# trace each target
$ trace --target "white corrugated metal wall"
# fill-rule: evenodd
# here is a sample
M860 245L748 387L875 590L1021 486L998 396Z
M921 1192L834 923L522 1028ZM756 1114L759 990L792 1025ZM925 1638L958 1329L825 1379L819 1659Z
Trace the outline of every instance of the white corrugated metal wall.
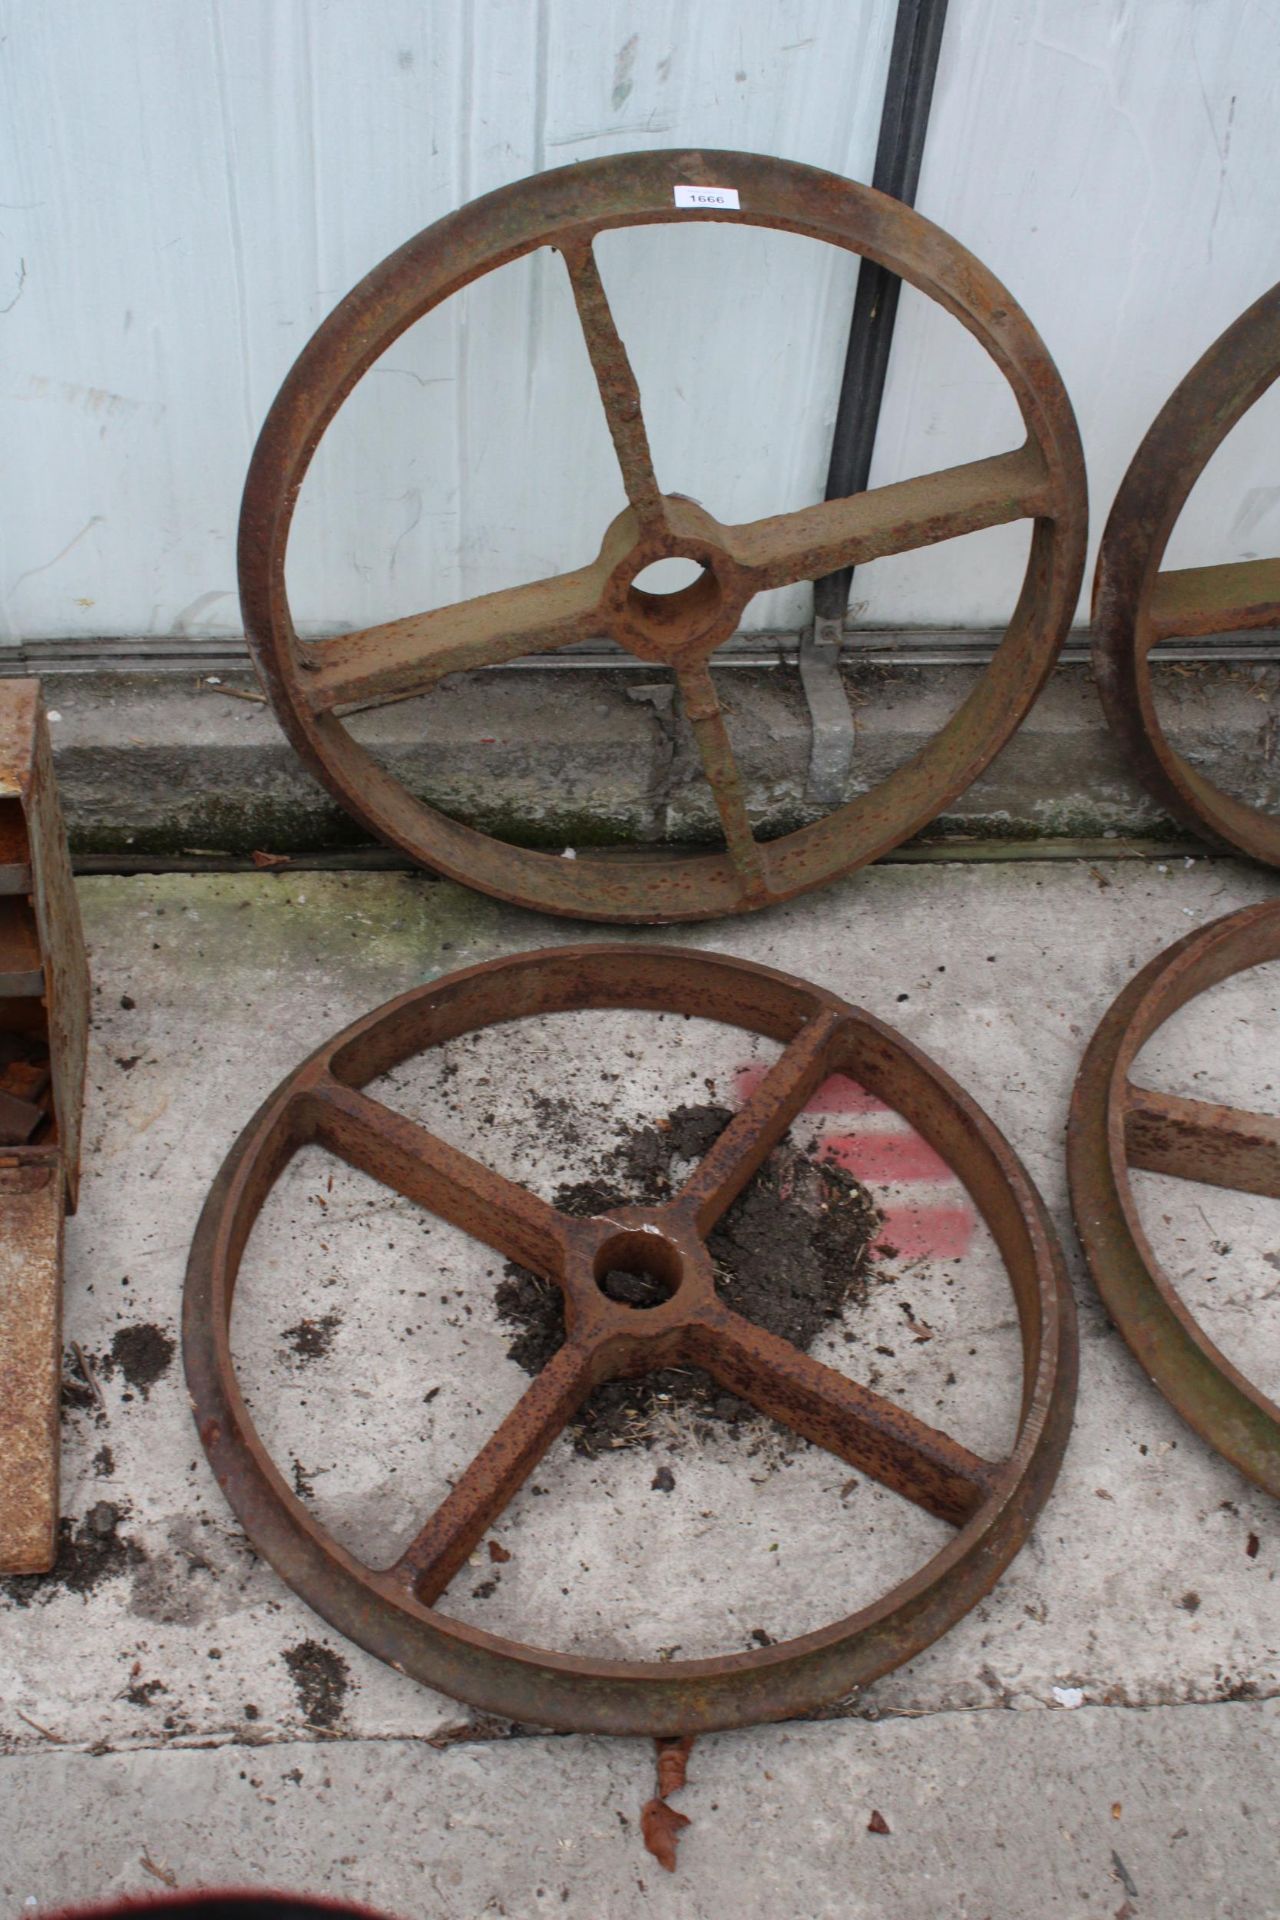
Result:
M888 0L249 0L1 0L0 330L6 497L0 523L1 637L236 633L234 551L239 490L257 426L297 350L350 285L410 234L473 195L541 168L638 147L699 145L763 150L869 178L893 21ZM951 0L918 203L1002 276L1047 340L1075 402L1089 459L1095 541L1126 460L1167 391L1228 321L1280 275L1280 7L1264 0ZM300 625L357 626L583 562L622 499L559 260L543 256L503 270L410 333L364 383L337 421L304 490L289 573ZM743 230L670 228L607 237L601 264L642 384L660 481L736 519L820 498L856 267L807 241ZM1014 443L1016 416L996 373L958 326L908 289L902 303L872 482L963 461ZM859 619L876 624L1002 624L1026 535L1015 527L863 570L855 583ZM1197 489L1174 556L1185 562L1280 550L1279 409L1263 401ZM808 596L798 590L752 609L754 626L800 622Z

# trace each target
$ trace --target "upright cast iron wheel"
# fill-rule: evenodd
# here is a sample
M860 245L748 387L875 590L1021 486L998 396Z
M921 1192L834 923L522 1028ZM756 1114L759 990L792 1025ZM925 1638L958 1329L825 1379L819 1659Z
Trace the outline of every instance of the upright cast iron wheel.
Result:
M1280 287L1277 283L1218 338L1176 388L1144 437L1119 489L1104 534L1094 581L1094 674L1107 717L1142 781L1167 810L1190 827L1267 864L1280 865L1280 819L1219 790L1173 747L1162 727L1152 691L1150 654L1161 641L1280 626L1280 557L1164 571L1161 564L1170 536L1195 483L1229 432L1280 375Z
M346 297L305 348L273 404L250 464L239 528L240 594L248 639L278 717L307 765L363 825L425 866L505 899L542 910L594 920L655 923L763 909L875 859L921 828L980 773L1026 715L1055 659L1075 603L1082 570L1087 503L1073 410L1044 345L1007 290L959 244L908 207L861 185L791 162L738 153L658 152L617 156L543 174L485 196L434 224L382 263ZM1011 385L1027 434L1019 450L747 524L723 525L696 503L658 487L635 382L592 252L597 233L681 219L779 228L871 257L937 301L977 338ZM297 495L324 430L359 379L410 325L481 275L547 246L565 263L630 505L604 531L598 559L579 570L314 644L299 640L285 586L286 547ZM758 841L708 663L757 593L1025 517L1035 521L1026 573L1009 628L982 679L935 739L884 781L815 823L770 842ZM507 843L445 816L409 793L344 727L344 711L427 691L444 676L608 635L637 657L672 668L721 820L725 851L681 859L658 852L625 864L580 850L574 861ZM672 555L696 561L705 572L681 593L654 596L634 584L651 562ZM680 184L733 187L741 211L677 209L673 190Z
M1072 1420L1077 1352L1073 1302L1051 1222L1022 1166L984 1113L927 1058L868 1014L790 976L724 956L658 947L585 946L534 952L472 968L404 994L325 1043L268 1098L235 1145L210 1191L191 1250L184 1297L183 1354L198 1430L220 1485L263 1557L334 1627L408 1675L488 1711L559 1729L613 1733L683 1734L805 1714L848 1694L931 1643L989 1591L1024 1541L1055 1479ZM434 1604L595 1384L677 1363L702 1366L726 1389L950 1523L958 1530L937 1554L882 1599L816 1632L746 1653L685 1662L601 1662L518 1644L450 1618ZM370 1568L336 1543L287 1484L257 1435L235 1377L228 1334L237 1272L256 1216L294 1151L313 1142L561 1287L567 1338L393 1565ZM830 1073L847 1072L908 1119L964 1182L993 1234L1015 1297L1024 1360L1017 1434L1010 1457L995 1463L732 1311L717 1294L705 1237ZM713 1019L784 1043L781 1056L670 1202L623 1207L591 1219L571 1218L360 1090L408 1056L504 1020L588 1008L637 1008ZM616 1303L600 1289L603 1275L619 1266L660 1280L666 1297L648 1310Z

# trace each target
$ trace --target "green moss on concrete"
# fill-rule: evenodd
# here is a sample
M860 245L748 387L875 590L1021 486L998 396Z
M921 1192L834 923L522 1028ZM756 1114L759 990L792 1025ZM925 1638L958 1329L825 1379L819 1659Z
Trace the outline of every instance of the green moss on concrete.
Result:
M296 979L301 995L318 979L341 979L347 1002L333 1007L330 1026L299 1034L299 1056L355 1015L408 988L499 951L517 911L471 890L411 873L372 874L297 872L86 877L77 883L89 940L136 956L139 978L161 981L166 995L190 1010L198 1025L218 1017L218 1008L253 997L255 980ZM546 937L546 924L525 913L526 945Z
M66 805L68 834L73 853L176 856L195 850L245 857L257 850L295 855L341 851L375 844L358 823L337 806L321 799L313 806L266 796L227 801L212 793L176 805L169 812L143 820L130 817L126 808L115 821L77 813L72 792ZM557 852L566 847L613 847L640 844L652 818L581 807L547 808L535 815L511 801L498 800L451 814L478 830L516 846Z
M516 803L490 799L478 803L464 814L454 804L450 817L464 819L466 824L505 842L533 850L558 852L567 846L576 848L625 846L644 843L645 830L651 823L651 812L647 807L632 813L612 807L596 811L579 807L542 806L536 814Z
M98 788L91 804L78 805L80 789L70 768L62 791L73 854L181 857L194 851L244 857L258 851L305 855L348 851L373 845L367 833L318 787L285 779L254 791L232 781L229 790L174 791L171 804L164 804L165 784L140 771L139 784L147 799L135 808L128 793L114 790L106 801ZM654 846L720 846L719 824L702 790L683 788L657 809L649 799L621 803L615 793L584 794L579 784L571 801L560 800L551 781L546 791L506 788L500 784L480 795L423 792L426 803L448 802L442 811L507 844L539 851ZM963 803L981 797L980 786L928 825L921 838L974 834L984 838L1096 838L1108 832L1177 839L1184 831L1144 798L1070 793L1057 800L1029 792L1025 801L1003 809ZM772 841L820 819L825 812L785 781L768 790L755 811L757 832Z
M1061 803L1021 814L1008 810L981 812L946 811L931 822L915 837L920 844L953 838L970 838L1024 842L1034 840L1098 839L1113 836L1133 836L1155 841L1179 841L1187 839L1187 830L1154 808L1127 810L1113 807Z
M68 830L73 854L175 857L199 853L246 857L257 851L302 855L338 853L377 846L353 819L335 807L309 808L270 801L241 805L212 799L148 821L85 819L69 809ZM510 845L540 851L656 846L717 847L722 844L717 825L694 810L671 811L663 834L654 834L651 814L638 817L580 809L549 810L535 818L508 804L491 804L472 813L465 823ZM1025 812L946 810L917 836L924 841L963 835L1009 840L1091 838L1118 833L1172 841L1185 837L1185 829L1153 808L1127 808L1066 801ZM756 829L763 839L776 840L821 818L824 811L794 799L756 812Z

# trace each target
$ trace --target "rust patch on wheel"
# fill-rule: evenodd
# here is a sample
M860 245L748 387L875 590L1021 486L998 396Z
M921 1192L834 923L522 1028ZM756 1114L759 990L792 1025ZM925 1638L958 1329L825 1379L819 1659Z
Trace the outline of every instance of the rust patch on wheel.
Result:
M322 1046L269 1097L241 1136L211 1190L190 1253L184 1303L184 1355L196 1421L218 1480L258 1550L336 1628L401 1670L480 1709L526 1723L616 1733L686 1734L814 1711L914 1655L987 1593L1023 1542L1050 1489L1068 1436L1074 1398L1077 1344L1070 1291L1045 1207L1007 1143L977 1106L922 1054L870 1015L803 981L726 956L657 947L570 947L516 956L449 976L388 1003ZM433 1605L595 1385L681 1362L704 1368L722 1388L955 1525L947 1546L883 1599L816 1632L737 1655L683 1662L599 1662L514 1643L448 1618ZM363 1565L320 1527L262 1447L236 1382L228 1335L237 1270L256 1216L295 1150L315 1143L558 1286L564 1297L566 1338L394 1565ZM1011 1456L992 1462L739 1314L718 1294L706 1240L817 1088L835 1073L847 1074L907 1119L965 1184L992 1231L1014 1292L1024 1356L1019 1423ZM409 1056L505 1020L590 1008L632 1008L715 1020L781 1042L782 1053L668 1200L567 1215L361 1091ZM639 1306L611 1296L604 1282L619 1272L652 1282L655 1299Z
M1025 716L1053 664L1075 604L1083 565L1087 493L1075 419L1055 366L1031 324L1002 285L958 243L901 202L826 172L758 155L684 151L625 154L539 175L473 202L406 243L347 296L304 349L271 408L251 462L241 510L238 578L247 637L280 721L305 762L365 828L431 869L518 904L585 919L658 923L766 908L871 861L916 832L977 777ZM636 382L594 259L595 236L631 226L709 219L790 231L875 260L938 302L979 340L1012 388L1027 436L1020 449L742 525L724 525L689 498L658 488ZM297 637L284 579L294 504L320 438L359 379L409 326L483 274L546 247L566 268L629 504L606 530L595 562L568 573L309 645ZM981 681L929 746L875 787L815 823L770 842L757 839L710 663L755 594L1023 518L1034 522L1024 583L1007 631ZM500 841L419 802L347 731L344 713L425 692L447 675L609 636L637 658L671 668L719 818L725 851L687 858L652 851L627 863L581 850L573 861ZM697 563L701 575L678 593L653 595L636 583L652 562L674 556ZM673 187L686 183L735 186L741 211L677 209Z

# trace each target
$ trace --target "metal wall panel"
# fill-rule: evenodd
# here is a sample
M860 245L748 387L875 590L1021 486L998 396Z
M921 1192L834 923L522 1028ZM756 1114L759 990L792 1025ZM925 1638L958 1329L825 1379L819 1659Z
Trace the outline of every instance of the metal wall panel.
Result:
M744 146L869 176L892 25L891 0L365 0L73 0L0 3L0 153L0 416L10 481L0 526L1 637L236 633L234 538L240 486L256 429L294 354L347 288L404 238L469 197L542 167L654 145ZM919 203L1000 272L1049 340L1082 416L1098 526L1127 458L1167 390L1227 320L1280 273L1280 188L1272 157L1280 67L1280 13L1266 0L1060 0L1034 8L998 0L951 0ZM503 270L407 334L343 409L305 486L289 561L300 625L352 627L576 564L591 554L622 497L558 259L545 256ZM852 290L853 264L799 239L715 228L610 236L600 250L607 282L642 380L660 481L736 518L820 498ZM1017 431L1000 381L961 330L910 295L903 302L873 480L893 479L1012 443ZM863 570L854 588L874 622L990 624L1003 619L1022 535L1014 529ZM1280 544L1273 421L1247 422L1194 501L1206 556L1225 559ZM808 596L795 590L753 608L754 626L798 623Z
M944 36L917 204L986 261L1030 314L1056 360L1079 417L1089 471L1092 535L1080 616L1087 617L1094 558L1110 503L1136 446L1169 392L1226 324L1280 276L1280 7L1263 0L952 0ZM1003 386L955 324L908 289L904 293L872 474L873 485L1008 446L1016 433ZM1023 562L1027 535L1014 527L971 537L960 547L885 561L854 578L868 622L962 625L1004 621ZM1168 553L1172 565L1280 552L1280 393L1270 394L1207 469Z

